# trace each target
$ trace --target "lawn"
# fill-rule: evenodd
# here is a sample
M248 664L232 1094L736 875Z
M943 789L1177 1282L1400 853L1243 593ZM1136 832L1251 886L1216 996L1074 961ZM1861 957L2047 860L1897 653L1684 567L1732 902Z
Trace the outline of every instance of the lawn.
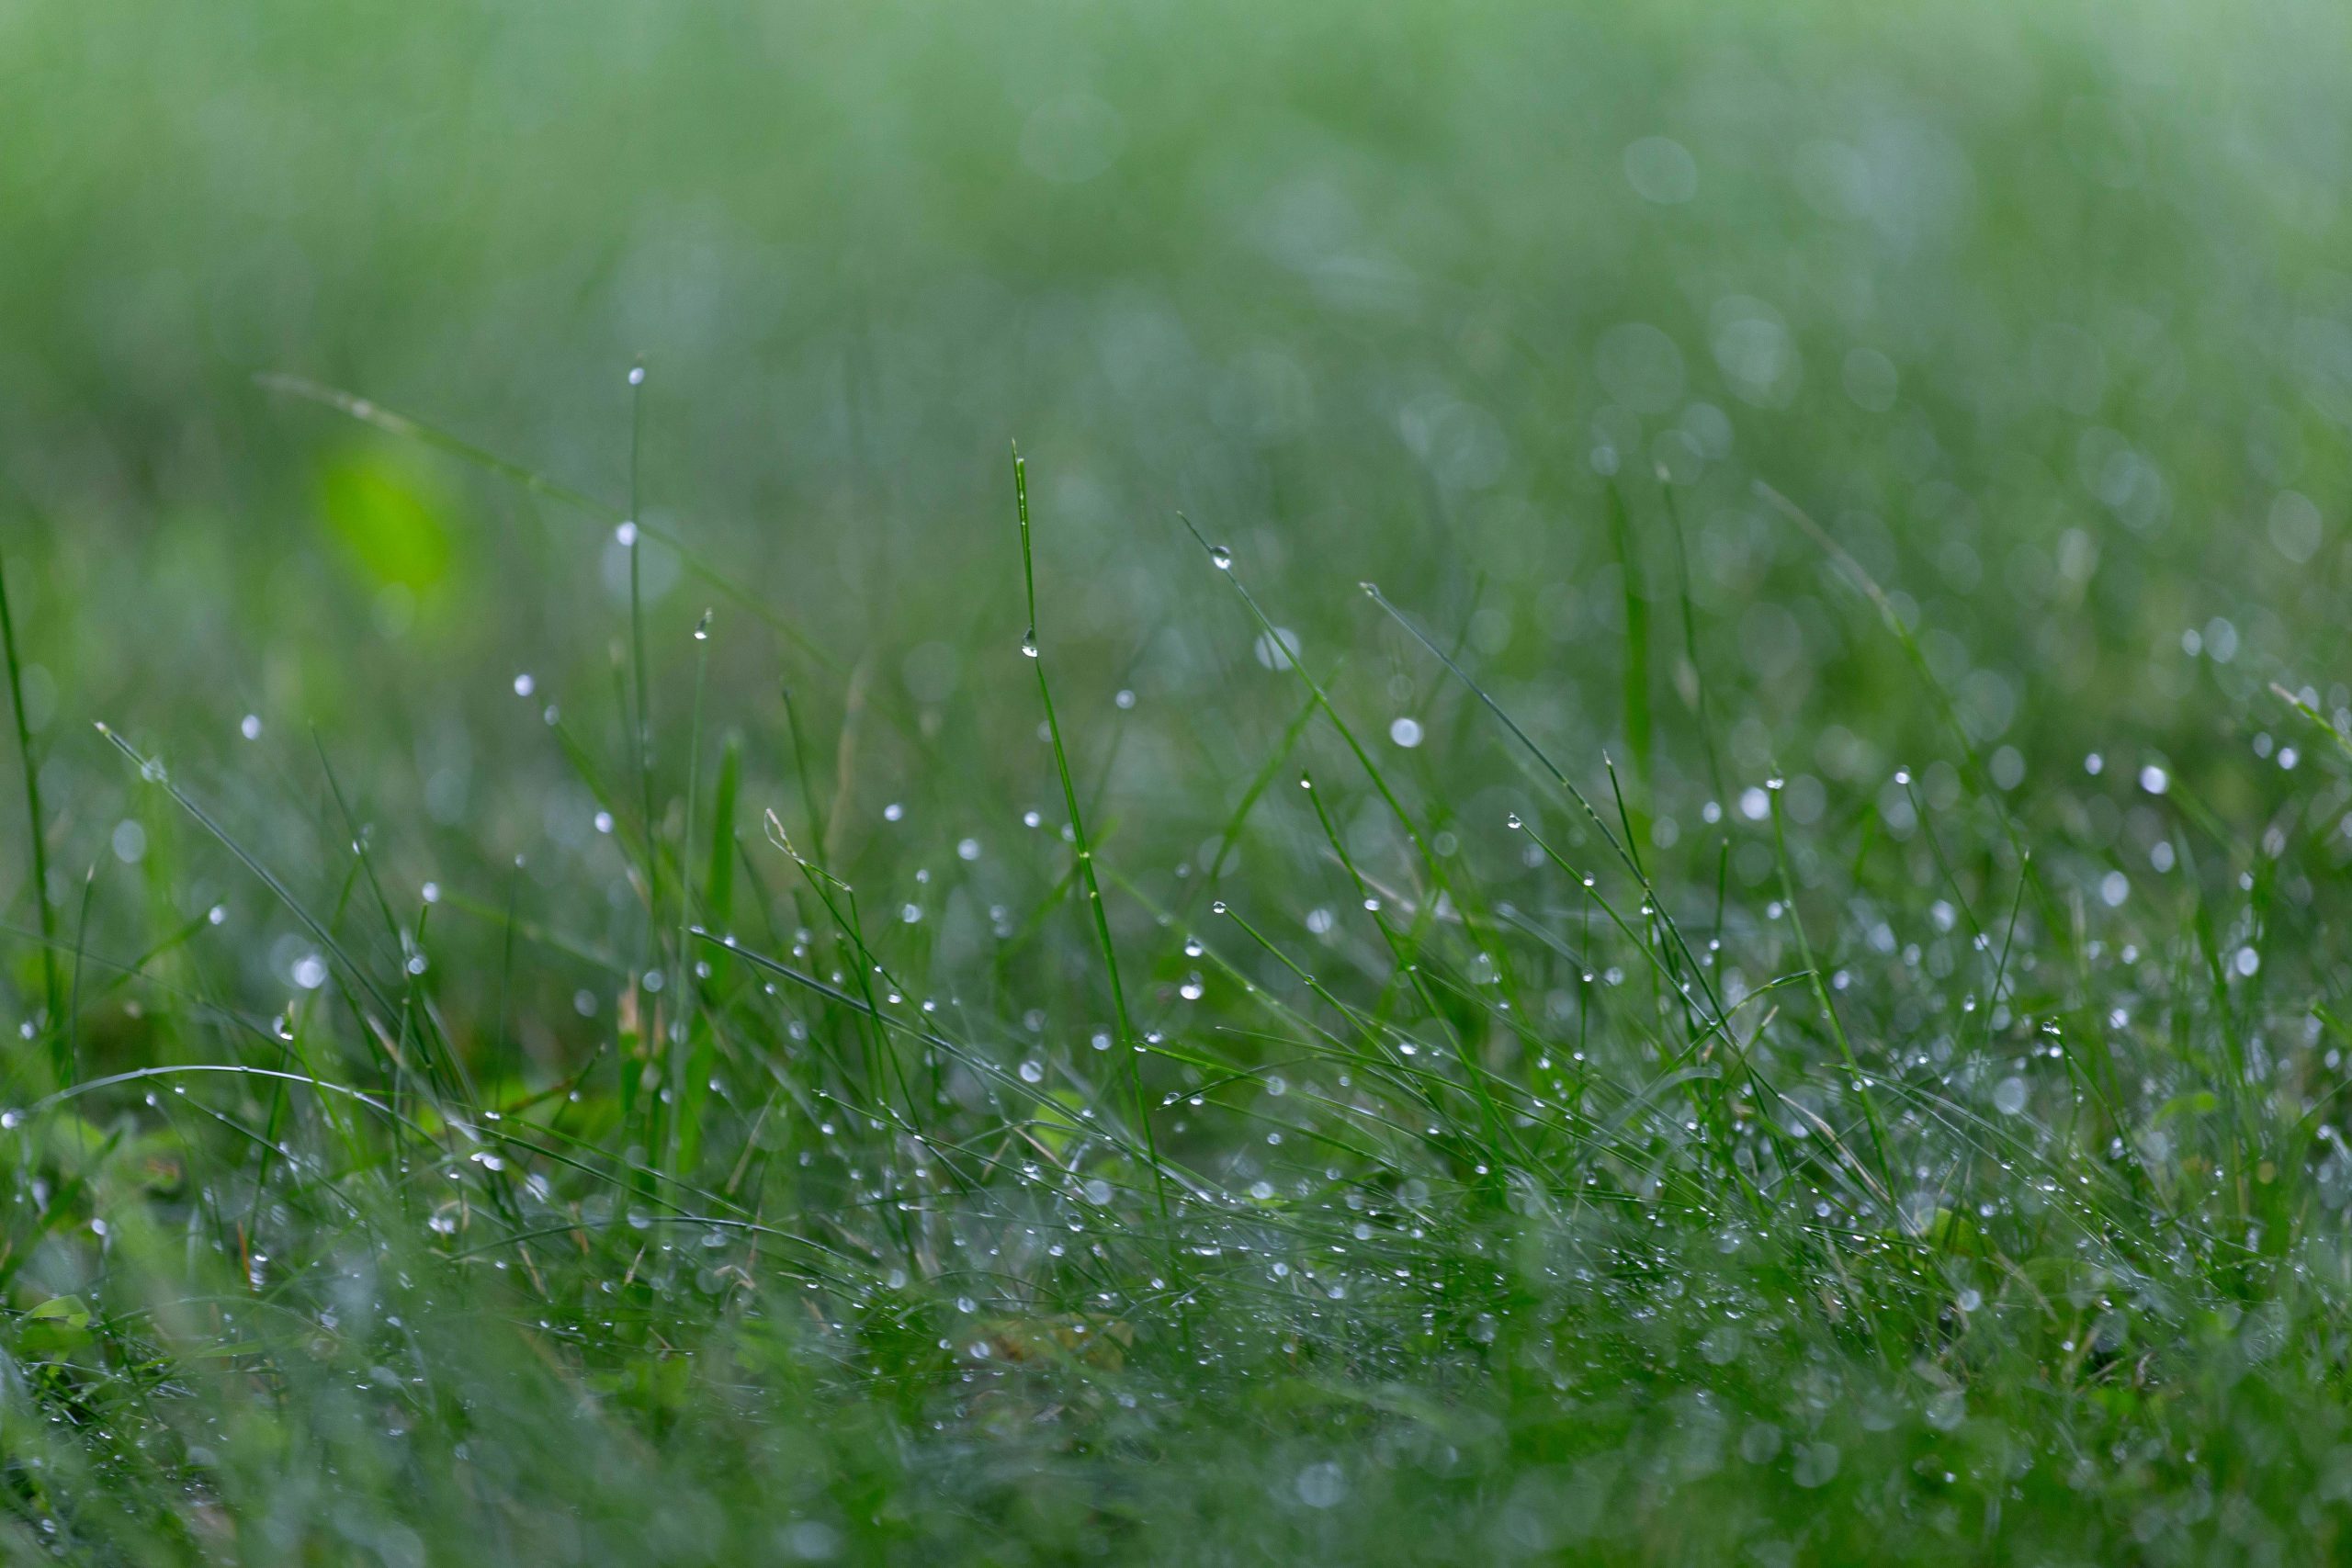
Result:
M0 1553L87 1563L1324 1562L2299 1563L2352 1553L2352 13L2327 4L1610 5L711 0L379 6L26 2L0 9Z

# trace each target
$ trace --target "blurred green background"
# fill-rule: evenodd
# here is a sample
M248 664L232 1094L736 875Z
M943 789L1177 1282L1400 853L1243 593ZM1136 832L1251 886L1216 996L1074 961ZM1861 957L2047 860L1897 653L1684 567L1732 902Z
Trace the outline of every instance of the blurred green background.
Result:
M628 638L628 365L643 356L642 513L787 627L765 624L651 544L641 562L662 818L685 795L698 615L715 605L701 767L726 729L746 737L746 807L806 817L778 687L791 687L839 854L913 899L967 835L984 851L922 938L977 947L996 874L1054 787L1027 676L1007 441L1031 459L1046 640L1115 862L1162 892L1280 738L1300 698L1174 522L1180 508L1219 540L1371 734L1405 716L1425 728L1408 783L1448 788L1484 835L1506 756L1355 590L1367 578L1471 652L1557 755L1625 758L1663 844L1778 766L1800 821L1853 822L1898 761L1953 762L1897 652L1813 542L1756 497L1758 478L1795 499L1893 592L2018 808L2092 857L2139 866L2157 830L2079 784L2086 750L2165 764L2233 809L2262 808L2277 680L2344 709L2352 282L2346 265L2352 11L2312 5L1718 6L994 4L17 4L0 6L0 527L64 909L102 868L94 929L119 952L227 895L247 940L218 960L281 995L302 940L249 886L188 874L182 829L88 728L102 717L153 750L261 852L325 887L342 826L319 761L322 750L395 868L561 926L589 954L627 950L643 917L541 712L548 703L616 779L628 754L616 671ZM422 419L610 504L599 517L255 382L265 371L303 376ZM587 959L537 972L540 1051L560 1050ZM33 923L13 786L0 864L12 924ZM1679 592L1686 551L1692 631L1719 757L1692 720Z

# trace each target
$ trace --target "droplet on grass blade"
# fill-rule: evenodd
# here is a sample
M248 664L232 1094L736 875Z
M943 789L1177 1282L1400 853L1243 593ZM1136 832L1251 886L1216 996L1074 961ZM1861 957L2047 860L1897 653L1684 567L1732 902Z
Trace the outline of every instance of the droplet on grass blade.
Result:
M1299 1472L1294 1484L1300 1502L1312 1508L1322 1510L1333 1508L1345 1499L1348 1488L1345 1475L1340 1465L1332 1461L1320 1461L1307 1466ZM1334 1287L1334 1299L1338 1298L1338 1288Z

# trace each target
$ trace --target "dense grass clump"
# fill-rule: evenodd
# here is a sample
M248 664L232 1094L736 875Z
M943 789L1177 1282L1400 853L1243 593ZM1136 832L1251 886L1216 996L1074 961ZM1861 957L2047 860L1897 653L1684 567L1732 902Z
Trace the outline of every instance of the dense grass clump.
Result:
M657 733L639 615L616 660L624 745L609 765L546 705L638 919L630 952L582 950L515 874L477 892L394 882L321 746L310 757L335 815L329 885L299 891L135 740L100 727L221 897L128 964L62 934L27 942L29 1013L12 1072L8 1499L18 1543L105 1559L334 1554L560 1561L910 1554L1196 1559L1545 1556L1979 1559L2004 1540L2097 1556L2295 1551L2335 1539L2347 1477L2341 1386L2352 1159L2334 1122L2347 1033L2319 958L2341 898L2342 732L2283 691L2280 721L2338 758L2282 780L2259 831L2236 828L2160 763L2087 766L2075 807L2157 813L2154 873L2129 874L2026 820L1959 725L1931 774L1896 769L1835 827L1778 772L1706 800L1687 837L1614 766L1563 768L1408 610L1363 585L1456 724L1492 727L1515 767L1461 815L1417 777L1418 719L1366 736L1250 587L1249 562L1202 538L1212 618L1296 682L1298 714L1190 860L1129 874L1115 856L1115 797L1085 804L1054 693L1050 597L1002 663L1032 662L1055 807L956 842L895 801L865 830L903 840L856 863L810 784L797 821L743 799L744 736L707 737L699 673L718 617L698 619L688 721ZM456 920L487 932L503 998L549 963L603 976L574 998L594 1047L546 1062L507 1005L454 1019L444 1003L440 931ZM219 987L206 952L265 918L300 933L282 1012ZM1954 706L1886 592L1784 499L1767 497L1831 551L1930 707ZM1023 567L1032 560L1026 475L1014 460ZM1243 843L1282 870L1231 877Z
M0 163L0 608L10 718L0 858L0 1544L10 1557L105 1562L2305 1562L2352 1551L2352 285L2340 271L2352 144L2337 10L1763 8L876 6L842 19L596 0L565 18L449 3L352 17L254 0L224 16L51 6L0 20L12 158Z

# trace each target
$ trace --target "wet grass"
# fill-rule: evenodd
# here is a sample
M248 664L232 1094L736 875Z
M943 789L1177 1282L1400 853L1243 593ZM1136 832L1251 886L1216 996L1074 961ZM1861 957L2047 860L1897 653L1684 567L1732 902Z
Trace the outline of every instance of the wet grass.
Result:
M2342 662L2352 573L2342 525L2352 290L2332 268L2343 109L2311 87L2341 20L2221 40L2184 14L2128 52L2086 8L2016 44L1965 18L1549 21L1510 9L1447 31L1397 10L1342 28L1309 6L1212 70L1143 16L1091 18L1051 94L999 128L961 59L1060 37L1054 19L919 8L808 51L872 72L855 124L754 179L695 159L745 224L869 222L859 261L827 271L722 230L645 276L696 277L707 317L628 278L564 315L517 259L608 186L601 156L452 194L514 274L440 251L432 299L376 284L337 237L407 178L386 151L299 231L352 335L246 321L302 269L246 236L88 288L143 322L200 278L222 362L158 366L87 407L60 390L90 342L28 325L0 509L0 634L13 719L0 979L18 1036L0 1070L0 1551L77 1562L2236 1562L2333 1560L2350 1528L2352 698ZM212 137L273 101L344 105L309 23L272 13L275 65L190 40ZM676 17L656 77L741 137L786 93ZM524 419L510 331L550 311L582 373ZM468 114L516 117L490 160L554 127L592 151L604 118L507 85ZM1571 85L1605 168L1569 202L1552 116ZM105 236L61 174L30 188L65 250ZM81 299L75 270L29 242L8 290ZM592 107L652 57L558 73ZM410 358L421 323L475 333L450 364ZM1122 250L1121 212L1188 251ZM105 17L26 26L59 49Z
M701 645L689 728L657 746L633 615L623 757L566 750L594 799L627 806L680 790L664 823L602 817L643 915L640 959L597 959L616 1016L598 1049L548 1075L511 1060L503 1032L444 1016L437 911L499 927L506 957L560 941L490 898L385 886L365 827L300 880L336 890L318 909L130 739L107 731L130 771L244 872L237 886L314 939L283 1013L261 1014L161 953L121 965L51 935L73 1003L28 1017L13 1111L8 1501L19 1546L107 1560L369 1551L389 1560L799 1557L1612 1559L2222 1555L2335 1539L2351 1160L2333 1122L2346 1028L2323 927L2344 857L2313 873L2343 784L2307 771L2255 839L2151 766L2088 779L2163 816L2176 869L2135 881L2033 829L1989 782L1929 803L1900 771L1901 829L1868 803L1792 825L1777 773L1704 806L1688 840L1638 828L1616 772L1554 761L1456 652L1367 583L1430 681L1458 687L1514 807L1489 821L1389 777L1418 748L1374 752L1303 656L1279 659L1308 699L1275 759L1320 756L1290 790L1251 788L1227 834L1281 860L1202 904L1206 867L1125 867L1089 829L1071 755L1103 744L1057 714L1023 466L1015 462L1017 543L1033 599L1018 652L1035 677L1060 803L998 884L997 960L951 964L918 939L1000 848L945 843L890 808L891 861L928 864L888 919L741 800L738 740L705 783ZM1214 545L1200 566L1244 611L1197 610L1236 641L1275 632L1245 559ZM85 1018L153 1031L163 1062L79 1077ZM1890 654L1909 637L1885 592L1848 558L1857 619L1884 609ZM1065 970L1060 1006L1013 1010L1024 970ZM1730 854L1768 857L1753 890L1724 896ZM1918 701L1950 709L1923 659Z

